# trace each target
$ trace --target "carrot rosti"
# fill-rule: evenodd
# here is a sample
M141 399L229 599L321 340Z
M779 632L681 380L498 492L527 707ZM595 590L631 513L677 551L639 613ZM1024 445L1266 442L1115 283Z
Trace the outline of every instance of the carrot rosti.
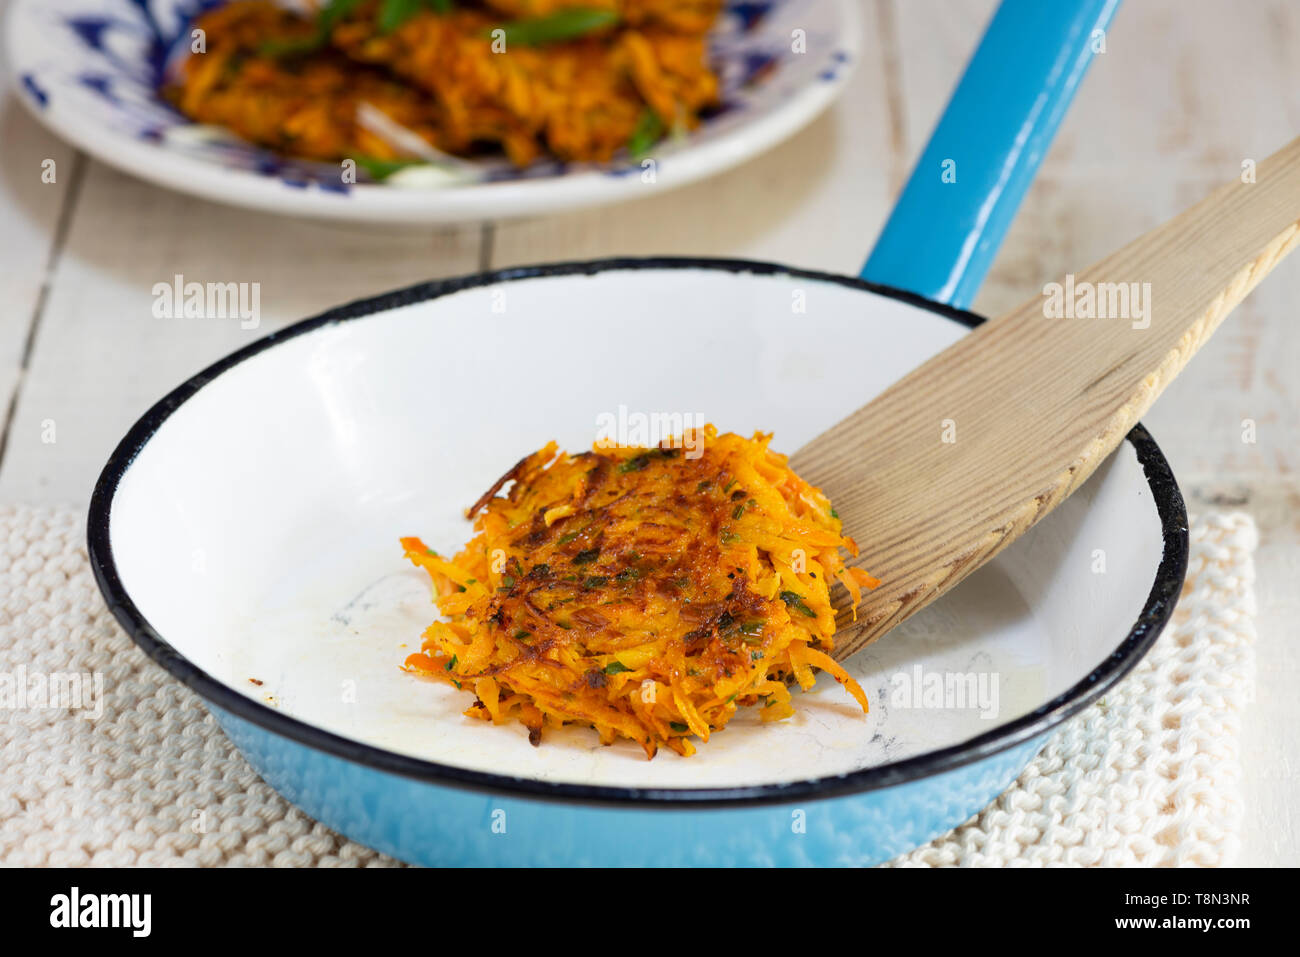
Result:
M430 573L442 615L425 633L422 652L407 657L406 669L445 681L476 697L465 714L501 724L512 718L524 723L536 745L547 725L580 724L593 727L606 745L623 736L637 742L651 758L662 744L686 756L693 753L692 736L706 741L743 706L760 706L764 721L793 714L788 678L811 688L814 667L826 670L845 686L866 711L867 699L858 684L829 656L836 622L829 591L835 579L846 585L855 605L874 578L845 564L840 549L857 554L827 499L788 468L786 457L769 450L770 434L747 439L706 427L654 448L601 448L574 455L558 452L554 442L519 462L471 508L476 535L455 558L445 559L417 538L402 539L407 557Z
M409 162L432 158L418 141L443 154L470 155L497 148L522 167L545 153L566 161L607 161L622 150L636 158L669 133L690 129L719 98L719 81L709 65L707 35L722 6L719 0L322 0L304 16L268 0L235 0L201 15L194 24L205 45L182 61L163 94L194 121L226 127L249 140L288 155L315 160L354 160L372 170L400 159ZM384 123L363 123L357 107L369 107L418 139L391 137Z
M275 51L314 37L310 23L268 2L236 2L213 10L198 21L206 31L205 52L185 60L181 83L163 91L179 111L197 121L226 128L243 138L290 155L326 160L397 161L406 155L361 123L360 106L368 104L438 149L444 146L442 109L427 95L406 87L379 70L362 68L335 51L322 51L301 60L285 61Z

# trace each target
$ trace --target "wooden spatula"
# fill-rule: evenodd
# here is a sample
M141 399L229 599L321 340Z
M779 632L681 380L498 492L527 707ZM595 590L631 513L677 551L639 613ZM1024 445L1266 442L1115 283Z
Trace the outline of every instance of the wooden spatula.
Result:
M883 581L861 604L855 625L843 614L834 657L846 658L953 587L1048 513L1093 472L1232 309L1300 240L1300 143L1298 139L1259 164L1253 181L1229 183L1195 206L1071 278L1062 279L1060 297L1042 295L976 329L796 453L791 462L798 473L824 490L862 550L855 563Z

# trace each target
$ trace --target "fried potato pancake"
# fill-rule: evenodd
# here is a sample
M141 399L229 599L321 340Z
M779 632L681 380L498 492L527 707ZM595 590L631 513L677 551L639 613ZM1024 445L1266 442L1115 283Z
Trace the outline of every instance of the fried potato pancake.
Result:
M607 161L622 149L635 156L669 133L692 128L719 97L719 80L710 68L706 35L722 6L718 0L580 0L495 0L401 5L402 17L389 20L392 5L376 0L327 0L313 17L301 16L269 0L234 0L199 17L194 26L204 34L205 49L186 58L162 92L182 113L197 122L222 126L244 138L287 155L316 160L411 160L411 152L360 120L359 106L371 107L441 152L466 156L497 148L522 167L547 154L566 161Z
M430 574L441 619L426 630L421 651L406 658L405 669L449 683L475 698L465 714L500 724L515 720L528 727L531 742L540 744L545 727L575 723L596 729L603 744L630 738L652 759L661 745L688 756L746 705L758 707L764 721L793 714L790 679L809 689L817 667L834 675L866 710L868 701L859 685L829 656L836 625L830 590L837 580L848 589L855 607L874 578L845 564L842 553L857 554L826 497L795 474L763 433L748 439L707 426L651 448L602 447L570 456L552 443L520 461L471 508L476 536L454 557L447 560L415 537L401 539L407 558Z
M326 161L362 157L383 160L400 160L403 152L359 123L359 106L366 102L437 148L443 148L442 111L432 98L399 82L380 71L359 66L336 51L325 49L306 57L283 58L273 51L313 39L313 25L272 3L257 0L220 6L199 19L198 26L206 31L205 52L185 59L179 82L164 87L163 93L181 113L198 122L224 127L247 140L288 155Z

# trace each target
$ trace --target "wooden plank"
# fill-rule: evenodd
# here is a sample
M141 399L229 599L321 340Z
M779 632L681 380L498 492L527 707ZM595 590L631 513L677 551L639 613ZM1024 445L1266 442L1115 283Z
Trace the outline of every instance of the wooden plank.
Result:
M998 4L998 0L965 0L957 4L940 0L882 0L893 12L897 33L900 90L902 174L908 175L917 161ZM894 188L900 189L903 181L900 177Z
M275 329L338 304L430 278L475 271L479 265L483 232L479 227L434 232L334 225L270 216L212 204L154 187L91 161L39 328L26 381L18 402L0 478L0 501L87 503L93 483L116 442L145 409L183 379L227 353ZM260 324L250 329L237 318L156 318L153 312L155 283L171 283L178 273L187 282L260 283Z
M0 96L0 140L4 145L4 161L0 166L0 260L0 298L6 305L0 313L0 458L4 448L4 437L24 370L32 331L47 284L51 263L57 256L56 247L62 218L79 177L80 159L75 151L45 131L10 92ZM7 72L3 42L0 36L0 76ZM0 18L5 14L5 4L0 1Z

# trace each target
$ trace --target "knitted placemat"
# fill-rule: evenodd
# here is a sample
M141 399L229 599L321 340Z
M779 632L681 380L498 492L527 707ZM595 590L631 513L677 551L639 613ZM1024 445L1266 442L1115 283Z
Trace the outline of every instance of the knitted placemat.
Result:
M266 785L238 754L196 697L147 659L116 625L103 603L88 567L80 512L67 509L0 507L0 863L11 865L169 865L392 866L394 860L348 840L306 816ZM1211 513L1192 523L1189 577L1173 623L1122 686L1065 724L1009 790L969 822L890 864L901 866L1032 864L1122 865L1229 864L1238 850L1241 816L1239 718L1253 691L1253 522L1245 515Z
M1211 512L1191 520L1189 570L1173 620L1144 659L1118 687L1062 726L1012 787L968 822L927 845L890 862L891 866L1071 865L1086 866L1225 866L1233 861L1239 849L1242 817L1240 746L1241 715L1254 696L1254 552L1258 538L1253 520L1246 514Z

